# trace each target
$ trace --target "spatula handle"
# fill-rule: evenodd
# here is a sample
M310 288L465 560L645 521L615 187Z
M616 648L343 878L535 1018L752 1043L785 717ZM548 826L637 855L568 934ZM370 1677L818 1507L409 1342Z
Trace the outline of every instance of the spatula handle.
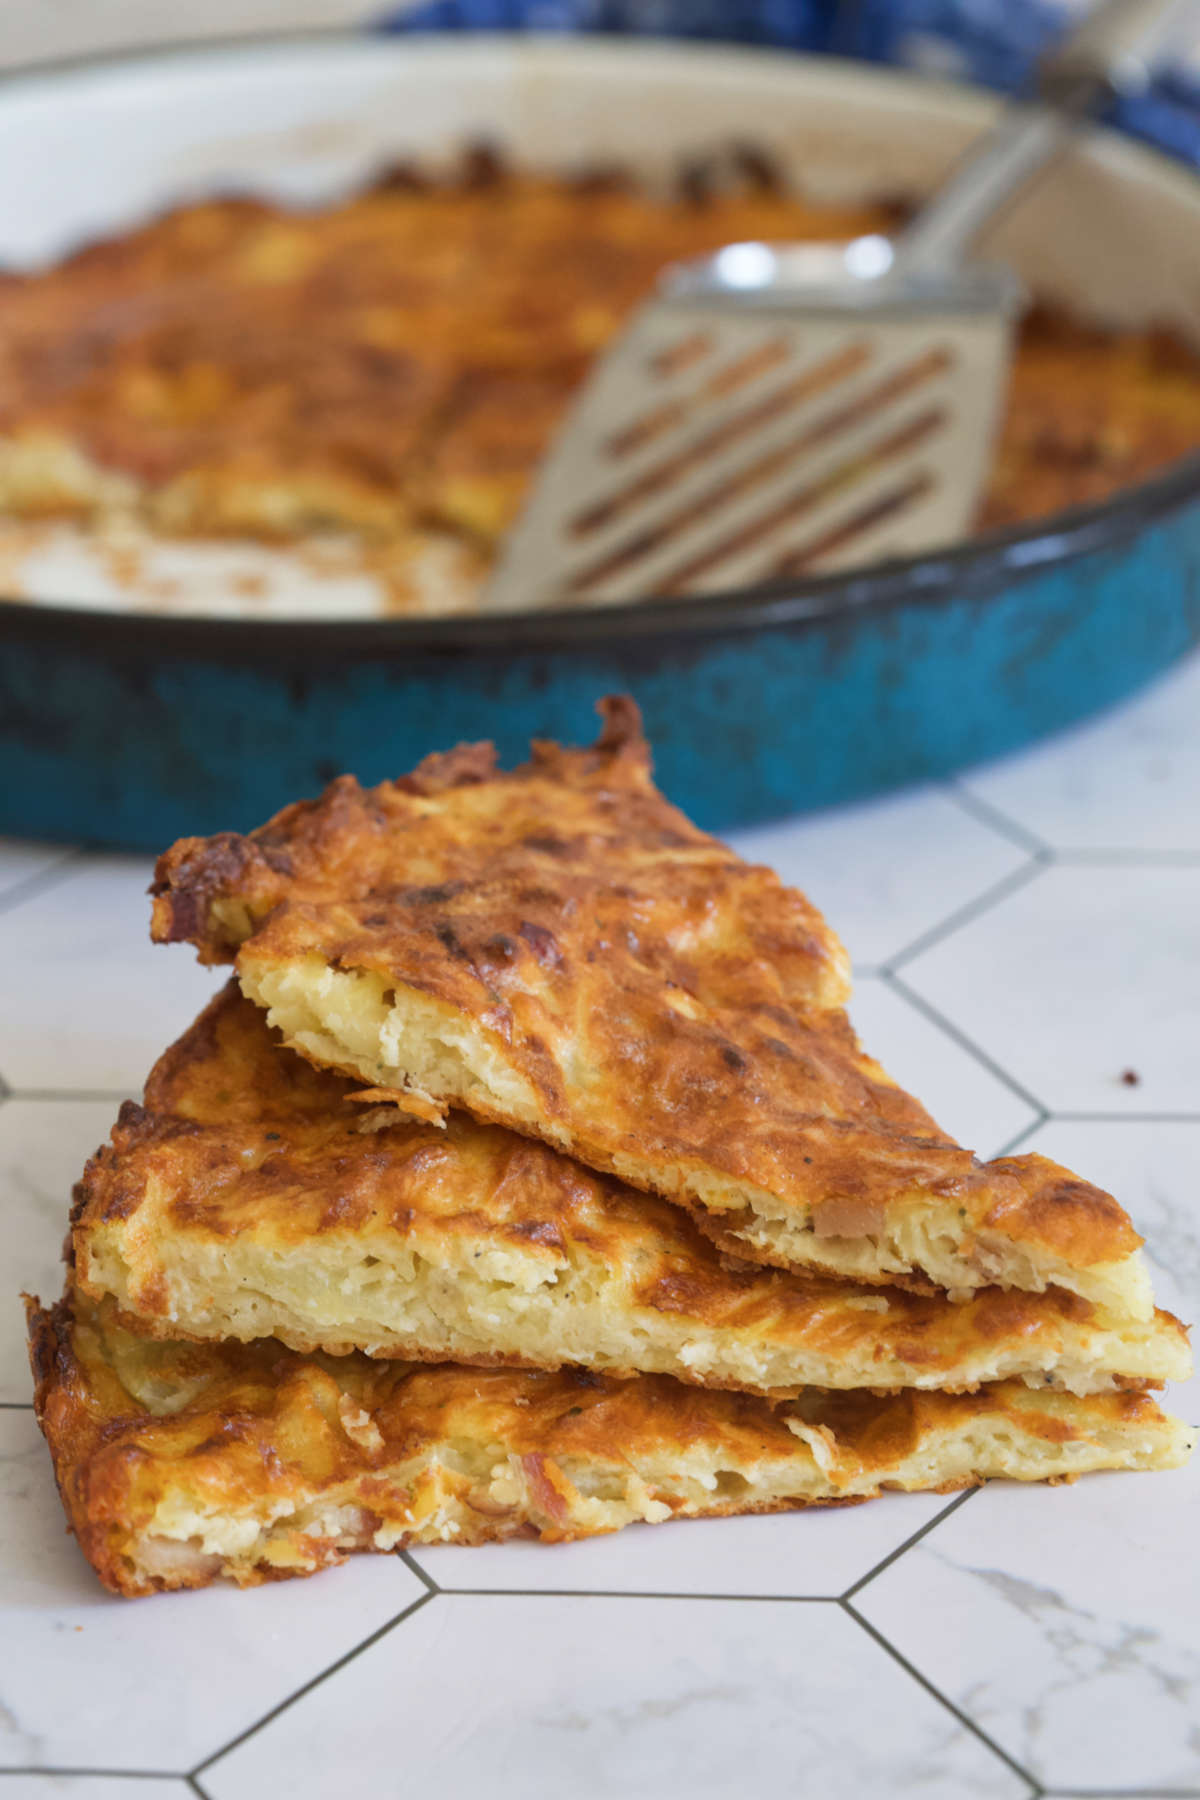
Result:
M1013 196L1065 152L1081 128L1115 93L1141 90L1167 53L1200 28L1199 0L1102 0L1039 64L1035 101L1009 107L979 145L972 148L902 236L897 246L896 272L909 276L943 273L957 266L973 239Z
M1200 11L1195 0L1105 0L1090 9L1079 23L1047 52L1038 64L1037 95L1042 102L1070 111L1075 106L1092 113L1109 94L1139 92L1148 85L1157 67L1175 50L1186 50L1200 29Z

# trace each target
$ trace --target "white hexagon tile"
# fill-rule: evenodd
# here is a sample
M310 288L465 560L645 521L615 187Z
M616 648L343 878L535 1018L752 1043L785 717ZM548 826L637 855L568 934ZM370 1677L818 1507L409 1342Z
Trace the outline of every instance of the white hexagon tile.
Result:
M1025 868L1035 848L984 824L950 792L924 788L862 805L732 835L731 841L745 858L775 868L785 880L800 887L826 915L846 945L855 965L864 968L886 963L926 933Z
M0 845L0 1073L13 1093L0 1102L1 1277L12 1299L0 1312L0 1800L258 1800L269 1794L359 1800L434 1787L449 1800L568 1794L574 1800L707 1799L754 1792L853 1800L1087 1794L1200 1794L1200 1473L1092 1479L1051 1491L996 1485L968 1496L901 1497L834 1512L631 1530L612 1540L370 1558L307 1582L123 1603L104 1596L64 1529L32 1413L14 1290L55 1291L68 1190L116 1108L214 985L187 952L148 945L145 861ZM987 1157L1015 1143L1060 1158L1118 1194L1147 1234L1160 1298L1189 1318L1200 1306L1200 663L1114 716L961 782L739 836L743 852L775 864L814 895L864 968L852 1012L864 1042L954 1133ZM1171 1401L1200 1418L1195 1383Z
M61 1255L71 1191L88 1157L107 1138L115 1112L114 1102L10 1098L0 1108L0 1197L4 1225L0 1241L0 1403L28 1402L30 1382L22 1312L15 1299L23 1291L48 1301L58 1297L63 1281Z
M902 981L1051 1112L1182 1113L1200 1107L1200 861L1196 865L1050 864L1028 883L915 957L902 971Z
M306 1700L201 1773L203 1788L215 1800L258 1800L275 1783L295 1800L326 1800L345 1768L353 1766L360 1793L394 1792L398 1754L408 1789L521 1800L531 1795L614 1796L637 1800L687 1795L696 1800L727 1800L743 1794L815 1793L837 1800L884 1800L898 1792L919 1792L927 1800L996 1799L1028 1793L1026 1783L956 1721L840 1608L749 1600L441 1596L326 1682Z
M184 1778L133 1777L128 1775L66 1774L56 1771L50 1772L0 1771L0 1795L3 1800L194 1800L195 1791Z
M399 1557L361 1558L331 1580L277 1583L246 1593L225 1589L161 1596L148 1604L113 1601L81 1567L78 1551L64 1532L42 1443L30 1410L0 1411L0 1500L6 1525L0 1539L0 1701L0 1765L183 1773L240 1734L424 1595L427 1589Z
M1194 1540L1200 1504L1200 1465L1157 1479L1150 1495L1145 1481L1102 1475L1051 1493L990 1487L865 1589L855 1602L866 1618L1047 1788L1196 1790L1200 1707L1200 1564Z
M850 1005L851 1019L865 1049L920 1100L943 1128L982 1157L994 1157L1025 1133L1042 1116L1040 1107L1001 1069L996 1067L974 1044L957 1036L925 1012L900 985L877 976L858 980Z
M9 839L0 841L0 909L31 888L33 883L67 862L72 852L64 846Z
M187 947L151 949L149 942L150 903L146 892L153 866L144 858L97 857L65 864L55 880L42 883L23 900L0 910L0 967L4 972L4 1005L0 1015L0 1075L11 1090L66 1091L74 1089L137 1094L153 1061L204 1004L218 978L198 966Z
M966 776L963 791L995 807L1013 824L1030 832L1048 846L1063 852L1118 851L1148 854L1200 853L1200 735L1195 724L1200 713L1200 658L1194 656L1135 701L1062 737L1050 754L1039 748Z
M856 1607L932 1681L1049 1790L1200 1793L1200 1574L1195 1525L1200 1515L1200 1461L1185 1470L1147 1482L1116 1476L1098 1477L1048 1495L993 1486L943 1523L855 1596ZM1082 1169L1121 1198L1146 1234L1159 1302L1192 1319L1200 1293L1199 1116L1190 1121L1049 1120L1024 1145ZM1200 1424L1200 1378L1171 1393L1172 1409Z

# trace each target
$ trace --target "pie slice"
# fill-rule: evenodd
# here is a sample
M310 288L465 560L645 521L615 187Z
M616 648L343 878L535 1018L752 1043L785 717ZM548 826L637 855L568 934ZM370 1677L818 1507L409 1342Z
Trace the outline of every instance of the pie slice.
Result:
M657 792L633 702L608 699L599 742L583 751L536 743L530 764L506 774L487 744L428 758L413 775L365 791L350 776L334 782L320 799L291 806L253 834L182 840L160 859L154 890L154 938L193 941L205 962L235 961L240 982L292 1046L314 1062L343 1071L417 1116L438 1121L451 1105L545 1140L589 1165L686 1207L727 1253L781 1267L967 1295L992 1284L1039 1293L1054 1285L1128 1320L1150 1319L1153 1299L1137 1233L1115 1199L1037 1155L979 1163L861 1051L845 1016L847 957L805 897L695 828Z
M1007 1383L972 1394L811 1394L780 1409L748 1396L702 1392L653 1375L625 1382L581 1373L531 1373L298 1355L269 1340L251 1345L160 1343L127 1332L112 1312L70 1291L52 1310L28 1303L37 1410L71 1528L106 1587L130 1596L231 1578L242 1584L314 1572L356 1551L448 1542L472 1544L524 1535L554 1541L603 1534L635 1521L774 1510L861 1499L886 1488L951 1490L998 1476L1054 1481L1094 1470L1171 1468L1187 1460L1193 1435L1142 1393L1114 1393L1081 1400Z
M793 1396L802 1386L964 1389L1011 1376L1080 1393L1188 1376L1191 1358L1183 1328L1165 1312L1146 1321L1112 1320L1091 1302L1054 1288L1039 1296L992 1287L964 1302L727 1262L682 1210L590 1170L542 1144L455 1111L443 1127L414 1119L393 1106L356 1103L353 1084L278 1047L261 1012L230 984L150 1074L144 1107L126 1104L109 1143L91 1161L75 1198L73 1238L77 1282L94 1298L111 1297L137 1329L166 1338L278 1338L297 1351L556 1368L572 1364L619 1377L646 1371L709 1386Z

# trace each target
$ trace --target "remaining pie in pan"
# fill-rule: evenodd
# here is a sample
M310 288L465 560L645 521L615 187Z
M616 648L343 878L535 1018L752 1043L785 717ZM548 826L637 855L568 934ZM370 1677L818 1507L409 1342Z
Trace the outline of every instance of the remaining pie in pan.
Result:
M106 525L130 517L165 533L304 541L329 533L353 538L399 609L470 604L587 369L669 263L737 240L839 238L895 227L894 208L820 208L783 189L759 156L737 149L685 174L676 195L652 195L613 175L553 179L507 169L480 151L444 181L396 168L365 191L323 211L297 212L240 197L188 205L42 272L0 279L0 508L32 518L72 517ZM1024 325L1015 361L1011 404L980 523L1007 524L1108 494L1193 448L1200 439L1200 358L1163 333L1109 335L1062 318L1036 313Z

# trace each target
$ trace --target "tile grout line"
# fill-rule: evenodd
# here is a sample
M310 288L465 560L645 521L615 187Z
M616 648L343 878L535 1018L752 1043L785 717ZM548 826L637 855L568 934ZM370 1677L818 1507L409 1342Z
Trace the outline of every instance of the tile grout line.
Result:
M847 1599L840 1599L837 1604L913 1679L1001 1762L1026 1783L1032 1795L1041 1795L1044 1791L1036 1779L949 1698L913 1664Z
M1066 846L1052 843L999 807L975 793L966 781L952 776L941 783L942 791L980 824L988 826L1008 842L1057 864L1080 865L1097 864L1160 867L1200 865L1200 849L1133 847L1129 846L1107 847L1102 845Z
M1200 1111L1161 1112L1129 1111L1082 1111L1050 1109L1045 1117L1052 1121L1079 1122L1154 1123L1189 1123L1200 1124Z
M1057 850L1053 853L1055 861L1065 866L1078 867L1092 866L1164 868L1194 868L1200 866L1200 850L1113 850L1086 848Z
M146 1770L89 1766L77 1767L62 1765L23 1765L0 1768L0 1778L37 1776L55 1779L63 1777L83 1779L152 1780L178 1782L185 1782L188 1778L177 1770Z
M81 847L65 850L62 856L49 866L19 881L0 894L0 915L11 911L28 899L33 898L59 884L74 868L87 861L87 852Z
M999 1148L992 1153L986 1160L993 1161L1010 1156L1025 1144L1047 1124L1052 1115L1041 1113L1016 1133Z
M839 1602L839 1596L831 1594L725 1593L658 1590L634 1590L612 1589L590 1590L487 1588L439 1588L436 1593L454 1597L558 1599L563 1598L621 1599L781 1604L786 1605L833 1605Z
M436 1594L443 1591L435 1579L431 1576L408 1550L404 1549L396 1552L398 1558L426 1588L430 1594Z
M1047 852L1029 855L1025 862L896 952L881 965L880 972L885 978L976 919L985 915L1003 900L1022 889L1052 864L1052 856Z
M1033 1111L1036 1116L1031 1125L1042 1124L1052 1116L1049 1108L1002 1067L960 1028L950 1021L903 978L889 970L884 973L885 984L904 1000L916 1011L968 1054L983 1068Z
M979 1487L968 1487L958 1494L930 1520L923 1525L843 1592L839 1598L843 1601L849 1601L878 1576L967 1502L979 1491Z
M1005 840L1034 855L1052 858L1057 854L1048 843L988 801L984 800L955 778L951 778L943 782L943 791L967 815Z
M62 1089L40 1088L10 1088L5 1091L5 1099L39 1103L56 1101L71 1102L90 1101L117 1104L132 1097L129 1089L108 1089L66 1088Z
M437 1597L433 1591L426 1589L417 1599L323 1670L299 1687L219 1749L193 1766L186 1779L203 1794L204 1790L199 1779L206 1770L254 1736L287 1710L384 1638Z

